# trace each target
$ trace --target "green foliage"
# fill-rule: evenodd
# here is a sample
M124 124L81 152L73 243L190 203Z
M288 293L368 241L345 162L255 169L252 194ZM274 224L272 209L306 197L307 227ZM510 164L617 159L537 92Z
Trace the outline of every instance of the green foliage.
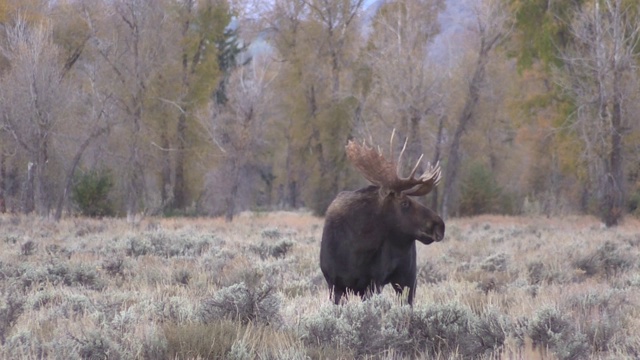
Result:
M97 217L112 216L115 214L113 205L109 197L109 193L114 185L110 171L91 171L86 173L76 176L76 180L72 189L72 199L79 208L82 215L92 217Z
M640 215L640 189L636 189L635 191L630 194L627 200L626 205L627 209L626 209L629 213L637 215Z
M226 86L229 80L229 76L234 69L239 66L243 66L247 64L251 61L251 58L242 59L242 54L247 48L247 44L241 44L239 40L239 35L238 28L227 27L225 30L222 38L216 42L216 47L218 51L218 65L223 78L218 85L218 87L215 92L215 99L218 104L225 104L228 100L226 92Z
M212 92L217 85L217 80L220 76L221 68L218 62L219 52L217 45L225 40L225 29L231 20L229 5L227 1L207 1L196 9L187 10L185 6L179 5L177 13L179 21L189 25L184 34L182 46L183 66L184 75L188 79L187 100L194 105L208 100Z
M460 215L465 216L470 216L489 213L512 213L514 209L507 207L509 198L504 194L502 189L497 183L492 172L483 165L479 164L475 164L471 168L468 174L462 181L459 209Z
M517 48L516 54L520 68L530 68L536 60L540 60L546 65L560 65L560 59L557 55L557 51L565 46L569 40L569 32L568 25L574 9L578 9L583 0L551 2L544 0L512 0L516 16L516 25L520 36L514 37Z
M347 167L346 158L344 148L351 126L351 119L358 104L352 97L338 102L326 103L326 109L319 110L316 118L310 120L315 128L310 137L315 149L315 157L311 157L313 171L305 195L308 205L315 214L319 216L324 215L331 202L342 187L340 181Z

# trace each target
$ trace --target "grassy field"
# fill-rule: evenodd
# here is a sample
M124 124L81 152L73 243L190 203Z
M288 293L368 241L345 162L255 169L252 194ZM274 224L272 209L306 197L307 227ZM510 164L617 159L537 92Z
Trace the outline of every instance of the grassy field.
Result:
M639 359L640 351L640 222L629 217L619 228L605 229L592 217L569 217L557 219L489 216L448 220L445 241L427 246L418 245L419 284L413 310L397 299L389 288L367 302L353 297L343 307L332 306L318 263L322 219L299 213L278 212L240 215L232 224L219 219L145 219L133 226L120 219L67 219L59 223L17 215L0 215L0 359L291 359L414 358L437 359Z

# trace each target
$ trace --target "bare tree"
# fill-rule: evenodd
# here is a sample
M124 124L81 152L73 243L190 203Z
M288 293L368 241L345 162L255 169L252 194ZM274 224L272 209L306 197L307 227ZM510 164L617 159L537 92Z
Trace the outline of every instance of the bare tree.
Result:
M268 105L272 100L270 88L273 80L277 74L276 63L266 57L256 57L247 65L236 68L230 76L227 91L227 102L223 104L212 102L209 116L201 119L201 123L209 134L211 142L221 154L221 162L208 174L207 189L207 201L211 201L214 208L222 210L227 221L231 221L239 209L240 200L254 195L255 190L250 185L259 172L260 153L265 149L266 110Z
M562 57L565 63L566 77L559 77L562 87L567 90L576 103L573 125L577 131L584 145L583 159L588 169L590 183L589 191L595 195L601 216L607 226L616 226L622 216L625 196L625 181L623 167L624 153L623 149L624 137L630 127L631 117L628 111L629 104L638 100L636 93L640 83L637 74L638 47L640 43L640 6L626 6L623 0L605 0L587 4L576 14L571 26L571 33L574 40L571 46L563 52Z
M363 5L364 0L351 0L347 1L325 0L301 0L307 5L311 11L312 16L315 16L322 24L324 35L322 39L320 51L328 54L330 60L332 91L333 97L338 97L341 89L341 78L340 74L342 70L347 39L351 34L348 30L353 21Z
M408 159L406 166L415 161L423 152L423 128L429 117L436 122L438 118L443 119L436 114L442 106L443 97L441 87L443 79L442 73L435 72L428 56L429 47L438 30L437 15L442 2L437 0L429 0L415 1L401 0L392 2L383 7L375 18L373 23L367 60L373 75L373 84L367 112L373 115L365 117L377 119L385 129L380 133L388 133L391 128L396 128L401 136L408 139L406 152ZM442 141L435 136L442 136L442 132L437 131L436 126L432 126L430 134L436 134L427 142L436 146ZM366 131L372 131L373 124L369 124Z
M457 183L458 172L460 165L460 146L463 134L473 125L480 96L485 80L485 73L491 52L500 41L506 37L510 30L511 16L504 1L500 0L484 0L474 5L474 19L469 32L474 35L476 43L475 47L476 59L471 71L463 108L458 118L449 148L444 176L445 182L443 192L441 215L448 218L450 202Z
M41 23L31 26L21 19L17 19L14 25L5 27L6 42L1 49L10 66L1 79L0 89L1 125L4 131L8 132L25 154L28 162L25 186L23 210L27 212L35 211L45 217L50 211L55 192L54 179L50 176L51 164L50 160L52 139L67 110L69 89L66 82L62 80L63 64L57 46L53 43L50 25L46 23Z
M97 75L92 67L88 67L79 71L74 80L85 84L84 91L80 94L76 94L80 103L84 106L78 106L78 115L70 126L75 130L67 129L66 134L61 134L62 142L70 144L74 147L73 154L67 167L66 173L62 190L58 198L54 218L57 222L61 219L64 206L68 199L68 195L71 189L73 178L85 152L94 142L107 134L116 124L111 115L112 111L115 107L111 93L104 93L96 87Z
M150 145L153 132L149 124L149 114L154 106L161 101L158 93L159 81L165 70L178 67L167 64L172 59L179 59L180 56L169 52L178 48L172 45L172 35L179 33L178 29L164 13L163 2L147 0L131 1L120 0L99 5L104 7L103 11L95 14L90 11L87 3L86 19L92 34L90 41L96 54L96 66L101 69L100 84L104 91L112 94L117 105L112 116L121 118L123 123L115 137L118 143L116 155L121 157L119 171L123 181L127 218L132 219L142 206L147 207L151 201L152 193L148 191L151 154ZM159 127L166 126L161 120Z
M324 214L333 194L337 193L343 180L347 164L342 149L351 133L351 121L357 111L358 105L350 87L360 42L359 16L364 2L360 0L278 0L273 2L272 21L273 41L277 54L286 65L278 82L278 90L283 95L278 100L277 110L282 113L283 140L287 145L285 167L283 195L291 206L303 202L317 214Z

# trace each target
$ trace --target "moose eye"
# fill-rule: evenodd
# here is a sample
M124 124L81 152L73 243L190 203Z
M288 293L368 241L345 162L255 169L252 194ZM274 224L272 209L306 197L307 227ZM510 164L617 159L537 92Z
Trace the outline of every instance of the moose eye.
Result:
M400 204L403 209L408 209L411 205L410 201L406 200L403 200Z

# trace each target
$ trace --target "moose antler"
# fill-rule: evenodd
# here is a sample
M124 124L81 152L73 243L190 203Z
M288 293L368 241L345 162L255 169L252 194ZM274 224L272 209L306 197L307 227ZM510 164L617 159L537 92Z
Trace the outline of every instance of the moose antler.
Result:
M434 166L428 165L426 170L421 177L414 178L415 174L423 156L422 154L408 177L404 178L399 175L402 158L407 144L406 140L397 162L397 163L386 159L380 151L366 145L364 141L361 145L351 139L346 146L346 150L347 156L350 161L366 179L375 185L386 188L398 193L403 193L408 196L420 196L428 194L439 182L441 177L439 162ZM390 155L393 159L393 138L395 133L395 129L393 130L390 142Z

